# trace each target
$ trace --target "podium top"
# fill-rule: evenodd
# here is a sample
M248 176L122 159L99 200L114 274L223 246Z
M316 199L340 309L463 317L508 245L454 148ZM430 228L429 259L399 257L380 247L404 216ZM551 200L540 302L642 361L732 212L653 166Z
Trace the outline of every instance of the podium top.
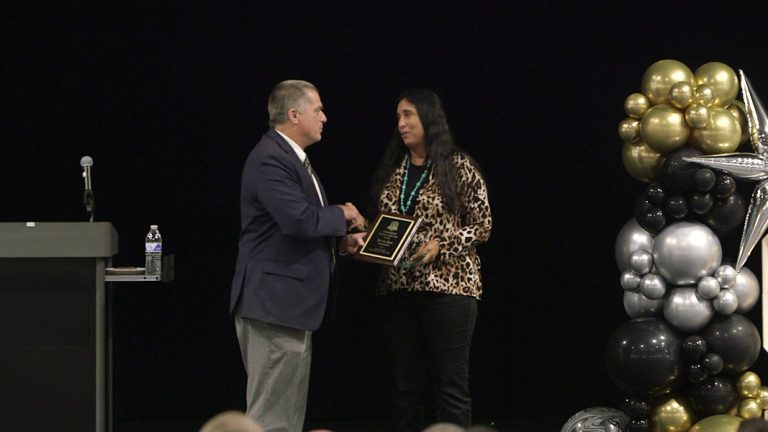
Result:
M54 257L110 257L118 253L118 235L112 224L108 222L13 222L11 223L0 223L0 258L31 258Z

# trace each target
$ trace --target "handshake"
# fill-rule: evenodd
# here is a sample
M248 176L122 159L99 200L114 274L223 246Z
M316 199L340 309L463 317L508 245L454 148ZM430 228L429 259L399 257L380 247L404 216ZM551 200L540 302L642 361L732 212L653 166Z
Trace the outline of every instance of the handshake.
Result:
M347 227L348 234L342 238L339 246L341 254L356 254L364 244L364 239L367 234L365 228L367 223L365 218L359 212L353 204L349 202L339 206L343 212Z
M361 215L355 206L351 203L348 202L344 204L338 206L342 209L346 221L347 227L348 232L357 232L364 231L365 226L366 222L365 218Z

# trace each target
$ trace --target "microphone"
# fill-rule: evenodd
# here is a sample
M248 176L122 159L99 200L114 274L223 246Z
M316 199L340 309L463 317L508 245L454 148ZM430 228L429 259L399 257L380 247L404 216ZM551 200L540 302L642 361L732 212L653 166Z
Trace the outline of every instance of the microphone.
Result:
M81 158L80 163L81 167L84 169L83 176L85 180L85 190L92 190L91 173L91 168L93 165L93 159L89 156L85 156Z
M85 188L83 196L84 204L92 222L95 208L95 197L92 188L91 168L93 165L93 159L89 156L83 156L80 161L80 164L84 171L82 175L85 183Z

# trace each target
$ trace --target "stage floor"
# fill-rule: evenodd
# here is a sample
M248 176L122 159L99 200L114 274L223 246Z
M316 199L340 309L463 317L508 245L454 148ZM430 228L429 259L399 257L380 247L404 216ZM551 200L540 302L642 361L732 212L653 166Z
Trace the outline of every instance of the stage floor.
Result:
M115 420L114 432L197 432L206 419L146 419L142 420ZM353 420L313 420L307 424L306 430L319 429L326 429L335 432L389 432L386 421L381 419L372 419L368 420L357 419ZM543 423L533 424L526 422L516 421L512 419L477 419L476 424L492 425L500 432L558 431L562 426L561 422L556 424L552 419L542 419Z

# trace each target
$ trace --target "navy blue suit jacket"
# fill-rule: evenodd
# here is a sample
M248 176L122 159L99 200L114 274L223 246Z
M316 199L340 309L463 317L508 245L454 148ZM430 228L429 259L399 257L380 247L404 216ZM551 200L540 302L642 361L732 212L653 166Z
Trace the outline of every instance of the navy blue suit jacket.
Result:
M250 153L243 170L241 189L241 229L237 262L231 290L230 312L244 317L304 330L316 330L321 324L327 303L331 265L331 238L346 235L346 223L341 207L329 205L322 186L320 188L326 206L321 205L313 181L293 149L274 129L270 129Z

